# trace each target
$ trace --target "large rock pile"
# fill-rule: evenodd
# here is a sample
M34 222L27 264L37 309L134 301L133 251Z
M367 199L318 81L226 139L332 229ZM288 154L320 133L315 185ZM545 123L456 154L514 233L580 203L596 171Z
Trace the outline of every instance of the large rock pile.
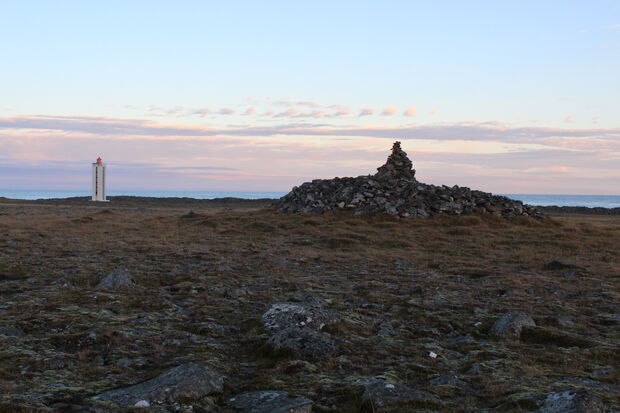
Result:
M506 197L458 186L449 187L426 184L416 181L412 163L400 146L400 142L395 142L386 163L380 167L375 175L339 178L325 180L317 179L294 188L277 202L278 211L285 212L323 213L338 210L352 210L355 214L374 213L384 213L395 216L406 217L426 217L439 214L458 215L476 213L489 213L509 218L522 215L541 219L545 216L536 208Z

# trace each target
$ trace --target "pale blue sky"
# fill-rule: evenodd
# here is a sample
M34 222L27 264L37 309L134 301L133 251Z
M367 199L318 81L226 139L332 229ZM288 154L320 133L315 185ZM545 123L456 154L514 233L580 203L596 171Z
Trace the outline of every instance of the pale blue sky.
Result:
M584 150L585 165L574 174L613 183L620 168L619 139L620 118L620 1L277 1L5 1L0 2L0 115L6 122L0 126L0 162L62 162L66 145L83 148L66 161L83 161L101 153L111 162L128 163L135 159L161 166L226 166L225 153L215 156L217 143L200 140L189 153L173 159L160 141L150 140L145 151L110 150L106 144L92 145L95 137L104 142L112 135L63 127L50 129L35 125L13 127L15 119L41 116L110 118L127 122L154 122L161 127L218 128L224 140L226 129L286 126L344 128L384 127L388 128L477 125L492 125L508 129L505 138L489 139L485 147L465 143L478 139L455 131L453 152L497 153L540 150L532 159L534 170L545 164L544 150ZM276 139L248 132L237 144L257 148L243 173L267 176L257 189L278 191L309 177L362 173L383 158L387 137L333 133L329 136L279 134ZM374 155L350 167L309 160L302 177L297 170L262 171L257 165L274 161L262 148L278 144L300 150L341 147L337 139L345 136ZM553 134L554 142L515 141L509 131L520 128L567 129ZM468 181L498 192L527 191L527 185L506 179L507 191L492 182L498 175L490 165L486 182L483 174ZM225 186L220 177L201 177L192 181L197 190ZM438 153L437 160L451 150L444 137L425 151ZM535 186L528 192L555 192L560 176L543 187ZM428 180L457 179L429 170ZM620 193L620 187L598 186L596 192ZM576 165L554 158L552 166L572 168ZM404 147L414 152L424 144L414 140ZM599 170L602 153L608 153L604 161L615 167ZM594 130L576 141L575 130ZM414 105L416 115L403 117L403 112ZM363 108L372 109L372 114L360 117ZM242 179L232 182L244 190ZM291 176L270 181L268 176ZM595 145L601 153L590 153ZM430 131L427 140L436 139Z

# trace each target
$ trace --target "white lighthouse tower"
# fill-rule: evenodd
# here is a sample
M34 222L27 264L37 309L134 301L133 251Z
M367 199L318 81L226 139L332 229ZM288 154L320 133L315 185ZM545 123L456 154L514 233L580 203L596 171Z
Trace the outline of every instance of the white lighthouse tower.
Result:
M102 160L99 156L94 164L92 164L92 201L98 201L107 202L105 190L105 164L103 164Z

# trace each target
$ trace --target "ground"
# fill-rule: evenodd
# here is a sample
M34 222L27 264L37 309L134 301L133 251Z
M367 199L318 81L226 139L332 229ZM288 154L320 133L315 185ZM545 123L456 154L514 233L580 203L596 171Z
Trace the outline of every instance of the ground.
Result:
M314 400L314 411L359 412L364 380L377 377L434 394L443 404L429 410L452 411L530 411L547 392L568 389L586 389L601 398L610 410L620 410L620 216L557 214L544 221L521 218L510 221L490 216L439 217L428 219L395 219L384 216L354 216L344 213L315 216L279 214L264 201L235 203L166 202L131 200L98 204L83 202L20 202L0 199L0 412L54 412L85 406L98 412L89 397L108 389L137 383L188 361L202 361L225 376L224 394L209 396L208 403L223 410L223 400L249 390L282 390ZM308 299L313 296L324 299L328 308L339 313L339 321L325 328L337 343L337 353L317 360L298 360L291 354L276 354L268 348L261 316L273 303ZM496 320L513 309L527 312L537 323L514 342L491 337L489 330ZM103 291L96 285L107 274L119 268L126 268L135 278L137 286L121 291ZM546 265L557 258L563 263Z

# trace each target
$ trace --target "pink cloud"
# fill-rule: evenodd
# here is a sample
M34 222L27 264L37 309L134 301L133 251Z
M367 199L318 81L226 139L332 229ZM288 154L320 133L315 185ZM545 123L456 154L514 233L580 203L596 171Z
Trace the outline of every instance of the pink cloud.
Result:
M403 116L407 116L410 117L415 115L417 109L416 105L411 105L403 112Z
M573 123L574 119L573 120L573 116L567 116L564 118L564 122L567 123Z
M276 114L272 116L275 117L293 117L297 115L298 115L299 111L297 109L293 108L290 108L286 110Z
M394 106L388 106L390 107L386 107L381 113L381 115L386 116L390 116L394 115L397 111L397 108Z
M256 110L253 106L251 106L247 108L243 114L245 116L251 115L255 114Z
M435 115L437 112L437 110L435 109L431 109L429 112L430 115Z
M374 113L374 109L370 108L362 108L358 116L360 117L365 116L369 116L373 114Z
M299 101L295 103L300 106L305 106L315 108L319 107L319 104L315 102L311 101Z
M274 115L276 113L272 110L267 110L262 114L265 116L266 116L270 117Z
M221 108L219 112L220 115L231 115L235 113L235 110L230 108Z

